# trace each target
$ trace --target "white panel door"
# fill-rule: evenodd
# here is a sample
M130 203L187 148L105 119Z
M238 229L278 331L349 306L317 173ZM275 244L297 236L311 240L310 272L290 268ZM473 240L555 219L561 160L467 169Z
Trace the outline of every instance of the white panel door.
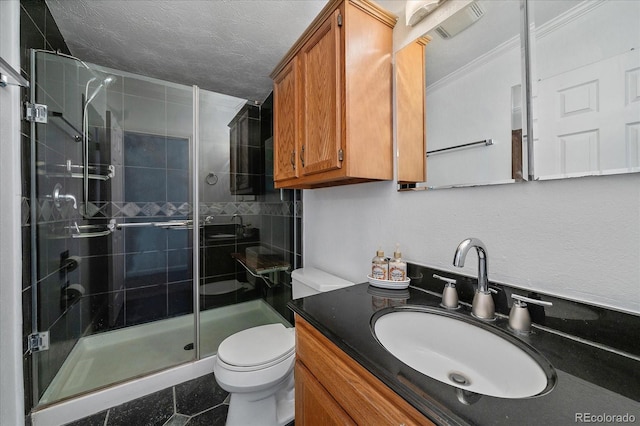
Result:
M534 148L536 176L541 179L629 171L640 166L640 52L634 50L545 79L538 82L538 96L534 99L536 136Z

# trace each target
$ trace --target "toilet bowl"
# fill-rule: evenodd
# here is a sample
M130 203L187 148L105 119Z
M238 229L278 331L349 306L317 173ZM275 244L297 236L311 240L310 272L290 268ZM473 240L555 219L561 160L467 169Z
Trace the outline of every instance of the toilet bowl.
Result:
M293 368L295 360L295 337L293 328L287 328L278 323L260 326L244 330L229 337L220 344L214 366L214 374L219 386L231 394L230 404L226 422L226 426L271 425L285 425L294 419L294 403Z
M260 326L241 331L225 339L219 346L214 366L214 376L220 387L230 393L230 403L226 422L226 426L282 426L294 421L294 385L293 370L295 359L295 339L294 330L279 323ZM314 268L302 268L292 272L292 284L293 298L298 298L355 284Z

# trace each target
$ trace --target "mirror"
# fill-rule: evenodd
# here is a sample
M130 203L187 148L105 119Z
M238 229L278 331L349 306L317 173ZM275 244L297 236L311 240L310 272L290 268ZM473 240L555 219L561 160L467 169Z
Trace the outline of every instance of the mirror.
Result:
M496 184L526 180L530 174L535 180L635 172L640 171L640 34L637 30L640 2L586 0L539 0L526 2L529 8L531 97L527 102L523 89L524 61L522 42L522 2L476 0L459 7L460 2L443 3L440 15L447 18L422 26L428 32L422 37L430 40L424 49L426 124L426 180L402 181L403 160L401 135L398 129L398 165L399 189L429 189ZM532 170L528 170L525 110L530 103L533 122L533 147ZM398 124L402 122L402 108L398 103ZM411 44L395 53L397 59ZM401 83L396 74L399 94Z
M582 176L640 172L640 32L637 27L640 20L640 2L628 1L554 1L531 1L530 8L533 58L533 104L534 175L536 179L553 179Z
M403 159L402 135L398 132L399 156L399 176L401 187L428 189L495 184L519 181L527 174L522 142L522 60L520 38L520 3L516 1L503 2L475 1L469 3L433 28L422 38L429 40L424 49L426 100L426 181L407 185L402 178ZM399 99L397 107L399 112L398 123L402 122L402 106ZM411 44L395 54L398 60L404 49L412 49ZM400 94L402 84L398 78L397 85ZM442 7L453 7L455 3L449 5L445 3Z

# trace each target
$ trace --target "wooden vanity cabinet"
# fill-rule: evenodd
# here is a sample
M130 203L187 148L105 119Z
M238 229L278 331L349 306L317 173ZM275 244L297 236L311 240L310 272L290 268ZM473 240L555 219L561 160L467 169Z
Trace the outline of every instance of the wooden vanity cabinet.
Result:
M314 425L433 425L433 423L402 398L331 342L301 317L296 314L296 351L295 380L295 426Z
M296 361L294 373L295 377L296 407L295 423L302 425L357 425L354 421L331 395L327 391L300 361Z
M393 180L392 95L392 32L396 18L368 0L331 0L271 74L274 84L274 179L276 188L310 188L380 180Z

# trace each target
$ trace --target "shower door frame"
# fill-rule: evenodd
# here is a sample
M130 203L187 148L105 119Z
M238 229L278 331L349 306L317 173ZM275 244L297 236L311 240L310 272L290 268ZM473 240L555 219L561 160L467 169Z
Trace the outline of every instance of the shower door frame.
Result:
M192 137L188 138L190 143L189 158L191 189L192 251L192 304L194 348L194 356L192 360L167 367L159 371L175 368L185 364L201 361L200 336L200 303L199 294L200 266L199 197L199 187L198 182L199 164L197 157L199 150L199 86L192 85ZM39 284L38 275L39 271L38 252L38 225L37 150L37 121L30 120L30 165L29 172L31 177L29 190L31 202L30 206L31 228L30 236L31 248L31 263L30 267L31 283L31 336L40 336L39 325ZM44 408L56 404L61 401L40 404L40 397L39 362L36 354L40 351L39 347L32 348L29 342L28 356L31 367L31 390L25 389L25 393L30 391L32 400L32 410ZM35 105L37 98L37 89L36 58L38 54L59 56L75 61L86 68L90 73L95 74L94 70L81 60L73 56L43 49L30 49L30 73L31 77L29 95L29 102ZM105 131L112 132L111 126L105 124ZM72 398L88 393L82 392ZM48 339L44 345L48 347ZM88 203L84 198L81 202ZM89 164L83 164L84 168Z

